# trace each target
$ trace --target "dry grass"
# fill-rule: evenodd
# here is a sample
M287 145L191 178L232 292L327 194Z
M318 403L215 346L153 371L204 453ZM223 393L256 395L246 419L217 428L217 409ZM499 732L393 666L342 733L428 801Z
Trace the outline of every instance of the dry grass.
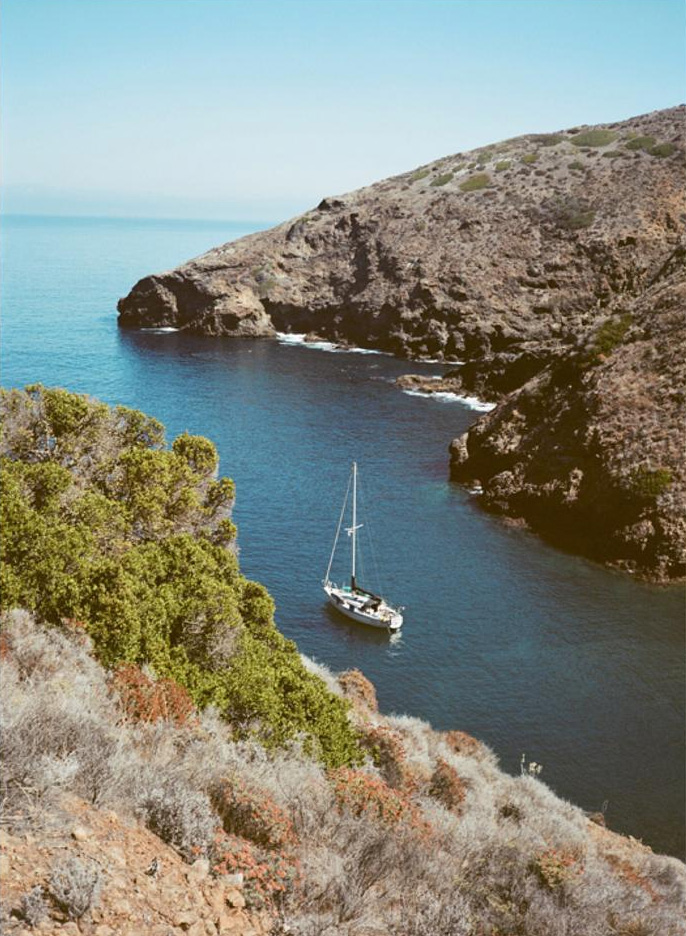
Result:
M14 612L5 619L2 661L3 745L3 821L12 827L35 828L59 814L60 793L69 791L141 819L189 859L206 851L219 868L244 869L254 884L254 900L269 900L292 936L349 935L364 928L398 936L471 936L499 933L524 933L528 936L605 936L643 932L652 936L680 936L686 880L681 862L657 856L593 825L579 809L562 801L534 776L506 776L489 750L466 734L436 732L418 718L376 715L366 703L355 710L376 752L377 765L332 778L297 745L269 754L259 744L233 741L229 727L210 709L189 724L168 719L142 723L128 719L107 674L90 658L84 637L43 630L26 614ZM82 869L60 869L54 883L69 914L78 917L97 896L98 883ZM41 914L40 894L26 896L26 915ZM366 702L372 701L361 673L343 684L365 689ZM375 808L365 806L369 790L377 797Z

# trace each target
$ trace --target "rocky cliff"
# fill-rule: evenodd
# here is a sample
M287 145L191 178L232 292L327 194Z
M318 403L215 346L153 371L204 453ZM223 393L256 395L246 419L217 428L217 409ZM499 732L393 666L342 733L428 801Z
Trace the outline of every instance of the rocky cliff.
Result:
M457 387L502 403L451 448L454 477L478 477L484 485L486 506L520 518L595 557L661 580L684 575L686 547L685 480L677 449L683 405L683 231L686 213L683 106L610 124L521 137L450 157L346 195L322 200L316 209L271 230L219 247L173 271L144 278L119 305L121 326L172 326L212 334L271 336L277 331L312 332L329 339L384 349L409 357L430 356L461 364L452 377Z

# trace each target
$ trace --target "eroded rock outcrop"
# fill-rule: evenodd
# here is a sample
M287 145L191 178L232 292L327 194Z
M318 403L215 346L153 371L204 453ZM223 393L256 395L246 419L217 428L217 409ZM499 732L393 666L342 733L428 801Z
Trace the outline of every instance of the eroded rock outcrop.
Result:
M453 476L481 478L487 506L518 517L595 557L663 580L683 575L686 546L683 468L679 456L684 314L682 278L686 207L683 134L686 109L682 106L612 124L520 137L436 162L338 198L326 198L313 210L273 229L215 249L173 271L145 278L119 304L121 326L171 326L211 334L273 336L276 331L312 332L324 338L387 350L410 358L428 356L462 364L448 376L455 390L503 402L452 448Z
M624 569L662 581L683 576L686 563L686 488L683 466L683 427L685 378L686 286L682 255L674 256L681 268L660 278L623 313L608 317L588 342L551 364L512 393L451 445L451 474L456 480L478 479L483 486L483 505L507 515L524 518L533 528L559 544Z

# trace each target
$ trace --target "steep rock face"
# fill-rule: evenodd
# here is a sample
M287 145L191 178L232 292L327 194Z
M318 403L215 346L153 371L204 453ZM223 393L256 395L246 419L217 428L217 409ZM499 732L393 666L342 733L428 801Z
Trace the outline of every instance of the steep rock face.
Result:
M458 480L478 478L483 487L483 503L492 510L524 519L534 528L555 541L594 558L661 581L682 577L686 568L686 481L683 464L683 408L686 373L683 350L686 343L686 277L682 266L659 279L620 316L609 317L590 342L553 363L504 399L499 406L451 444L451 475ZM682 252L675 256L675 263L683 264Z
M683 132L686 109L682 106L611 124L522 137L451 157L338 198L325 198L315 210L273 229L215 249L173 271L142 279L119 304L121 326L169 325L210 334L271 336L277 331L305 332L412 357L432 356L460 365L449 376L462 390L502 403L452 448L453 477L481 477L487 506L520 517L591 555L661 579L683 575L684 528L683 471L676 448L683 405L680 362L674 343L683 339L683 234L686 211ZM582 472L569 493L564 494L572 471Z

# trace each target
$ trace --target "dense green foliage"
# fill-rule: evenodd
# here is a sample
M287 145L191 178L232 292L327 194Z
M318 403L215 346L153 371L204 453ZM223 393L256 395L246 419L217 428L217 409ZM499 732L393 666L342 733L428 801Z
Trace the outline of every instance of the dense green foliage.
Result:
M616 140L617 134L609 130L601 129L591 129L579 133L573 136L570 141L574 145L580 147L599 147L604 146Z
M188 690L197 706L217 705L239 736L257 735L266 745L279 745L298 737L330 766L355 763L360 756L355 736L348 723L346 705L304 668L295 645L280 634L273 622L274 604L264 587L241 576L234 548L235 528L230 518L235 489L230 479L216 477L219 458L211 441L184 433L167 449L161 424L139 412L120 407L114 408L62 390L33 386L24 391L3 391L0 400L3 428L1 608L25 607L57 627L67 618L83 622L103 663L110 666L122 663L149 664L158 676L172 679Z

